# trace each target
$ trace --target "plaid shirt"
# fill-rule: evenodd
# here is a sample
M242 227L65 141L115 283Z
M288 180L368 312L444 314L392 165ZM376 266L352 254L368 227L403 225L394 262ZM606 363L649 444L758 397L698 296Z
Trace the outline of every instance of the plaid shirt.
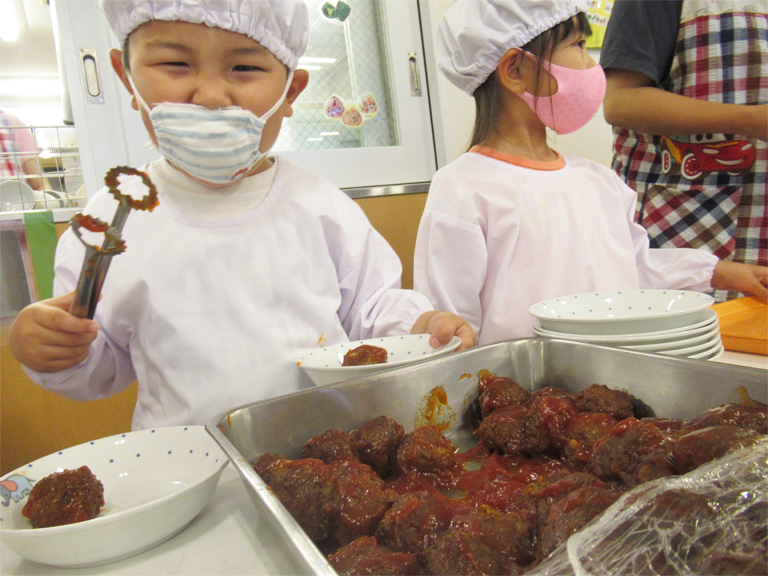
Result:
M652 247L703 247L723 259L768 266L768 213L766 203L767 144L763 141L730 135L703 135L662 137L614 127L613 167L638 194L637 218L648 231ZM668 91L703 100L737 104L768 104L768 13L735 10L733 1L685 0L671 70L662 87ZM715 295L724 300L725 293Z

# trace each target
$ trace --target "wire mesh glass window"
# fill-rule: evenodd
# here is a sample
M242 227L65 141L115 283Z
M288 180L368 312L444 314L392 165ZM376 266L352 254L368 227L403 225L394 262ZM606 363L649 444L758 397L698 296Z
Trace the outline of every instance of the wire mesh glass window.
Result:
M78 146L74 126L19 126L2 124L0 128L0 211L15 211L72 207L84 205L86 198Z
M294 105L294 115L285 122L273 150L282 151L398 146L399 142L384 14L382 0L307 0L310 24L308 49L298 66L309 71L309 84Z

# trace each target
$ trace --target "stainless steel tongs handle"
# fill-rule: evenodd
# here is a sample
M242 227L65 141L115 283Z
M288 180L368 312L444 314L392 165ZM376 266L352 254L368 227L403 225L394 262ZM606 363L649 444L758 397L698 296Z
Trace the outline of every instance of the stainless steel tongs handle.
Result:
M112 257L123 252L126 246L121 234L129 213L131 209L152 211L158 204L157 191L149 178L145 173L129 167L117 167L109 170L104 180L110 191L119 203L110 226L96 218L78 213L71 220L71 227L76 235L86 247L86 251L84 261L75 291L75 298L69 310L74 316L93 318L103 285ZM140 176L144 185L150 191L140 200L136 200L129 194L123 194L120 190L119 175ZM80 231L81 226L93 232L104 232L105 239L101 246L92 245L85 241Z

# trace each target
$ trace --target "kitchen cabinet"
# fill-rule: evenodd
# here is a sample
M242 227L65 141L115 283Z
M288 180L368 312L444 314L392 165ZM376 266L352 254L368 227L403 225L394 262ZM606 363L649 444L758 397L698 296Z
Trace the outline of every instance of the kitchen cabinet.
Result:
M413 258L418 226L423 212L427 197L426 192L417 194L396 194L388 196L368 197L356 199L359 204L372 224L384 237L400 258L403 267L402 282L402 288L413 288Z
M0 475L50 453L94 439L130 430L133 411L137 396L137 383L133 383L129 388L111 397L87 402L74 401L39 387L26 374L21 365L13 356L10 349L9 332L18 308L38 299L34 274L24 270L24 264L20 262L18 271L4 267L4 280L8 279L6 272L14 273L15 277L30 282L27 291L8 284L3 284L3 301L5 305L15 292L17 300L11 302L13 310L5 309L0 320L0 438ZM3 267L7 264L4 258L13 253L9 246L9 238L19 241L20 258L30 261L23 225L13 226L14 222L5 220L3 231ZM59 236L68 227L64 224L57 224L56 231Z
M11 354L9 340L10 319L2 319L0 323L0 363L2 367L2 377L0 381L0 476L27 463L65 448L98 438L129 431L138 390L136 382L118 394L107 398L84 402L71 400L40 387L30 380L20 365Z
M294 116L286 120L274 150L291 160L327 178L343 189L429 182L437 167L419 14L420 2L409 0L349 0L333 3L322 0L307 0L310 17L310 43L299 66L309 70L310 84L296 104ZM62 58L81 154L86 190L90 197L101 185L101 179L110 167L127 163L136 167L157 157L156 151L146 149L147 135L137 112L131 108L128 95L111 68L108 49L117 47L96 0L55 0L53 13L59 28Z

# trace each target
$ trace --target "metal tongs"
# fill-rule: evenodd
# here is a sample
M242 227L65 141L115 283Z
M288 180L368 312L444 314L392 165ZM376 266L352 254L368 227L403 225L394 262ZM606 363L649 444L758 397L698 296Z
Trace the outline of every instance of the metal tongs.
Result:
M121 233L131 209L151 211L158 205L157 191L147 174L134 168L119 166L109 170L104 179L110 192L119 203L111 224L106 223L97 218L79 213L72 217L70 225L75 234L85 246L86 250L84 261L76 288L75 298L68 312L76 316L93 319L100 294L112 257L125 251L126 245L122 238ZM149 191L141 200L136 200L129 194L123 194L120 189L119 175L140 176L143 184ZM81 227L93 232L104 234L105 238L101 246L90 244L82 236L80 229Z

